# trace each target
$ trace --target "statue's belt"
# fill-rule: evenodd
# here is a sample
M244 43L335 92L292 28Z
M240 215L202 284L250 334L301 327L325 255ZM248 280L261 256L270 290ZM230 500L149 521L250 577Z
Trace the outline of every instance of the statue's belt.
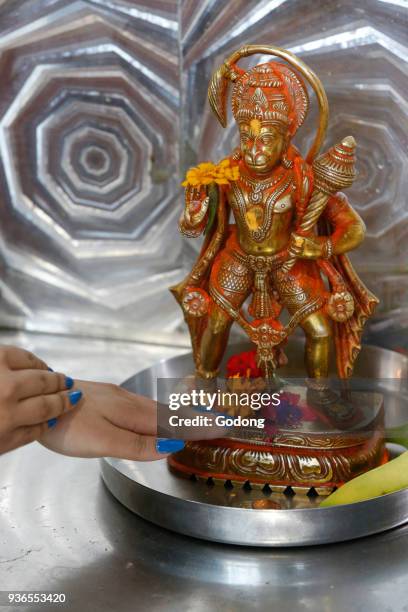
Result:
M268 274L278 270L286 260L288 256L286 249L278 253L271 255L259 255L235 253L239 260L251 269L255 274L254 278L252 302L251 301L250 311L253 316L258 319L263 318L267 318L276 316L276 311L270 293L270 288L268 282Z
M270 286L268 282L268 274L279 270L287 259L288 253L286 249L273 255L255 255L242 253L237 251L233 251L233 257L238 261L251 269L254 273L253 294L250 309L250 313L255 319L276 318L277 314L273 299L270 293ZM298 310L292 317L288 325L288 331L291 330L311 314L321 308L324 302L323 296L315 296L300 305ZM232 304L213 287L210 287L210 293L215 302L229 314L245 328L245 326L242 315Z
M233 257L235 258L243 264L249 267L253 272L263 274L279 269L288 258L288 253L286 249L284 250L272 255L259 255L247 254L236 251L233 252Z

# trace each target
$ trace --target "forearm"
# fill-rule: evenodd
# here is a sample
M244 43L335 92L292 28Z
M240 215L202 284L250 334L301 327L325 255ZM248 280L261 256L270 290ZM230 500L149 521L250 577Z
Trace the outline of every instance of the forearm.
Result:
M336 196L328 202L326 209L324 213L324 217L329 223L331 230L330 234L323 236L302 236L298 234L292 235L292 240L291 247L294 251L298 251L297 256L306 259L327 259L334 255L338 255L349 252L359 246L363 240L365 235L365 227L364 223L358 214L351 207L343 194L336 194Z
M365 224L357 212L352 209L348 202L344 201L335 215L331 215L330 222L334 230L330 237L333 249L333 254L337 255L349 252L359 246L365 238Z

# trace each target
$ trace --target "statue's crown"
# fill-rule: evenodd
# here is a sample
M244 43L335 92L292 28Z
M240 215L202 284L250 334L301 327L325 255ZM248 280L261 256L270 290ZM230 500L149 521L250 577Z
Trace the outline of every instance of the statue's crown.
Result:
M306 88L294 71L284 64L277 62L268 62L256 66L247 71L240 74L235 81L232 97L232 110L235 118L238 123L256 118L265 123L275 124L289 130L290 135L294 134L303 122L308 108L308 97Z

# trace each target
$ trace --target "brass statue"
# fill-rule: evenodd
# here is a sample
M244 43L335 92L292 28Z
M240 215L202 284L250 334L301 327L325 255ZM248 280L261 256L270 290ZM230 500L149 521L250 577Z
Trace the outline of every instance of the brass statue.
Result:
M299 325L305 334L305 361L307 376L323 389L329 373L329 355L332 337L334 342L338 375L344 380L350 377L359 351L363 326L379 301L359 279L346 254L360 245L365 235L364 223L341 190L351 185L355 176L355 140L350 135L318 157L328 123L328 103L322 84L310 68L290 52L271 46L247 45L233 53L213 74L208 91L210 105L221 125L225 128L228 87L232 83L232 112L239 130L241 145L219 164L204 163L188 171L185 183L185 207L180 222L180 231L187 236L196 237L205 232L205 239L198 259L187 278L171 289L182 308L190 332L197 375L206 379L216 378L225 351L232 322L240 324L257 348L257 360L268 378L285 359L282 348L290 333ZM305 120L309 105L308 93L302 77L312 86L319 105L319 123L314 142L304 158L290 141ZM273 55L285 61L269 61L245 71L238 66L238 60L254 54ZM278 318L284 308L290 315L289 323L283 325ZM242 306L250 295L252 300L246 313ZM236 223L228 224L231 210Z

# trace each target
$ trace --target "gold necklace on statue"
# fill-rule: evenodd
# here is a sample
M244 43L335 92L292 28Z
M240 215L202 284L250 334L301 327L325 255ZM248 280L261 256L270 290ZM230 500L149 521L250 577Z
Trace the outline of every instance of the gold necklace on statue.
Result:
M251 201L249 192L244 192L237 182L232 183L232 190L236 204L237 214L242 218L242 225L251 239L257 242L262 242L266 237L270 230L272 222L274 206L276 202L291 184L292 178L291 173L289 176L281 175L275 184L277 187L273 192L268 194L264 202L263 198L263 192L266 188L259 191L260 199L260 203Z
M264 179L254 179L245 174L241 172L240 178L245 185L251 189L248 193L248 197L251 203L256 204L260 204L263 200L263 192L275 186L283 179L284 173L280 173L279 175L272 178Z

